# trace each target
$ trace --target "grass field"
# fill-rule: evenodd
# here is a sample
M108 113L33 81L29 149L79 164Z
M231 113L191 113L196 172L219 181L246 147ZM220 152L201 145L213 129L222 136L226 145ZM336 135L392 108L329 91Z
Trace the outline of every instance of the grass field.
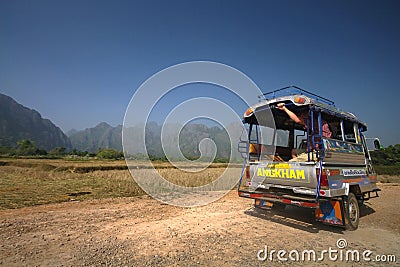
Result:
M0 159L0 209L5 209L68 201L79 201L89 199L94 199L135 196L145 194L132 178L123 160L115 161L88 160L34 159ZM177 185L186 186L201 186L216 180L226 168L227 164L212 164L211 167L201 172L193 173L184 172L174 168L171 164L163 162L155 162L154 165L158 172L167 180ZM385 183L400 183L400 175L378 175L378 181ZM143 163L138 162L136 168L149 168ZM240 164L235 167L240 168Z
M89 199L94 199L135 196L145 194L133 179L128 170L125 161L121 160L117 161L103 161L99 160L85 161L81 161L38 159L0 159L0 209L18 208L28 206L68 201L77 201ZM175 184L183 186L199 186L204 185L218 178L221 173L225 170L226 164L213 164L212 167L198 173L190 173L181 171L173 167L171 164L163 162L155 162L154 165L159 173L167 180ZM135 168L148 168L148 166L139 162Z
M59 172L43 170L33 168L6 166L0 167L0 209L16 208L41 204L67 201L99 198L132 196L143 194L142 190L134 182L127 170L97 171L89 173L73 173L66 171Z

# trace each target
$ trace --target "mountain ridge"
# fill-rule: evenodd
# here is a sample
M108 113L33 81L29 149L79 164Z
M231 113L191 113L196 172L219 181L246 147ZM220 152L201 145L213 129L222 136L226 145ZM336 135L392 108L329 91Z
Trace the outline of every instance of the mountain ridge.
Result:
M90 128L86 128L83 130L72 133L69 137L73 148L81 151L96 152L100 149L105 148L112 148L117 150L122 151L122 125L118 125L114 127L105 122L100 122L94 127Z
M68 130L68 136L58 127L48 119L43 118L39 112L22 105L9 96L0 93L0 146L11 147L17 147L17 142L26 139L34 142L37 148L44 149L49 151L57 147L63 147L68 151L73 149L95 153L102 149L111 148L122 152L122 125L112 126L106 122L100 122L96 126L79 131L74 129ZM186 157L191 158L197 158L201 156L199 146L203 139L212 139L215 143L217 149L216 154L217 158L229 158L231 152L229 140L226 130L216 127L210 127L204 124L188 124L184 126L173 124L159 125L155 122L148 122L146 125L146 134L145 139L139 138L136 132L143 130L141 126L137 126L125 128L127 134L133 138L131 141L137 144L144 141L146 145L146 151L135 151L139 154L145 152L152 156L160 158L164 157L164 147L173 152L172 156L176 156L181 153ZM209 152L213 150L213 145L208 142L203 143L203 148ZM161 131L165 134L166 139L161 140ZM181 129L178 138L176 129Z
M225 130L215 126L211 127L203 124L188 124L183 127L179 134L178 140L176 140L176 129L181 127L181 125L164 125L163 133L166 137L163 146L161 136L162 126L153 121L146 124L145 131L146 135L145 139L146 151L135 150L134 154L148 154L159 159L164 157L164 149L169 149L176 152L171 156L176 156L177 149L175 144L179 141L179 149L184 156L190 158L198 158L201 154L199 147L200 142L204 139L211 139L216 143L216 158L229 158L231 154L231 147L228 134ZM85 129L77 132L69 136L73 147L79 151L97 152L101 149L108 148L112 148L121 151L123 150L122 143L122 125L118 125L114 127L105 122L101 122L94 127ZM125 128L127 135L133 134L131 137L133 144L145 141L137 137L140 136L132 132L144 130L139 126ZM213 146L207 145L203 143L205 149L209 151L213 150ZM239 128L238 134L242 133ZM239 136L235 138L239 141ZM234 150L233 154L238 154ZM135 145L133 147L141 147Z
M42 117L39 112L22 105L16 101L11 97L4 94L0 93L0 145L2 146L17 147L17 142L24 139L28 139L35 142L36 146L43 149L50 150L59 147L65 147L67 150L72 148L69 138L65 135L61 129L48 119Z

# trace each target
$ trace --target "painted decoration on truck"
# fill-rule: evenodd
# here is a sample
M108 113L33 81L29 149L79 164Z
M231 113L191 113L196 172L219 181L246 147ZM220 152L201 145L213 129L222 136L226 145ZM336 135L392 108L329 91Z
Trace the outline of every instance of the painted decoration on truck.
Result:
M348 153L352 153L359 154L363 153L363 149L361 144L359 144L351 143L333 139L323 139L324 143L324 145L328 151L341 152Z
M319 221L329 224L338 225L343 225L344 223L342 214L341 205L340 201L336 200L331 200L327 201L320 201L319 209L318 207L315 212L316 220Z
M310 177L310 169L306 167L292 164L284 163L274 163L270 164L267 164L263 166L258 166L256 171L257 177L263 177L275 179L279 179L292 180L308 182Z

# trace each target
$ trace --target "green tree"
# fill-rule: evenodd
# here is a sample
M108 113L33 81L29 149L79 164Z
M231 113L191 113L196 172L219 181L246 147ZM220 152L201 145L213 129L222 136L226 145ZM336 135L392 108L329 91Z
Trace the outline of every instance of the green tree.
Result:
M57 147L55 148L50 151L49 150L49 154L58 156L62 156L66 154L66 148L64 147Z
M28 155L34 155L38 154L39 151L34 142L30 140L26 139L25 139L18 142L16 143L18 144L17 153L19 155L27 156Z
M74 148L73 150L69 152L69 155L74 155L83 157L88 155L90 153L87 151L81 151Z
M97 157L101 159L121 159L123 157L123 153L111 148L108 148L104 149L100 149L98 153L97 152Z
M400 144L396 144L395 146L391 145L388 147L379 150L371 151L371 156L374 164L379 165L384 165L388 166L389 165L394 166L392 165L400 166Z
M16 149L12 147L9 147L5 146L7 147L0 146L0 155L6 156L15 155L16 153Z

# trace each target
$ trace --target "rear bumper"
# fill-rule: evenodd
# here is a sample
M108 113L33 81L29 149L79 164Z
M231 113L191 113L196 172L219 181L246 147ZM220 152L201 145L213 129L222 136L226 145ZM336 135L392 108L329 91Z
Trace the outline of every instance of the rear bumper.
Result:
M345 226L344 209L342 198L320 198L316 201L315 197L307 196L281 195L272 193L258 192L251 192L239 191L239 196L248 198L255 199L255 206L262 209L268 209L272 207L277 203L288 205L292 205L316 210L315 211L315 219L320 222L332 225L341 226Z
M248 192L239 190L238 192L238 196L252 199L256 199L270 202L275 203L280 203L288 205L292 205L309 208L314 208L314 209L318 207L318 202L316 202L316 197L302 195L300 196L296 196L285 194L279 194L267 192Z

